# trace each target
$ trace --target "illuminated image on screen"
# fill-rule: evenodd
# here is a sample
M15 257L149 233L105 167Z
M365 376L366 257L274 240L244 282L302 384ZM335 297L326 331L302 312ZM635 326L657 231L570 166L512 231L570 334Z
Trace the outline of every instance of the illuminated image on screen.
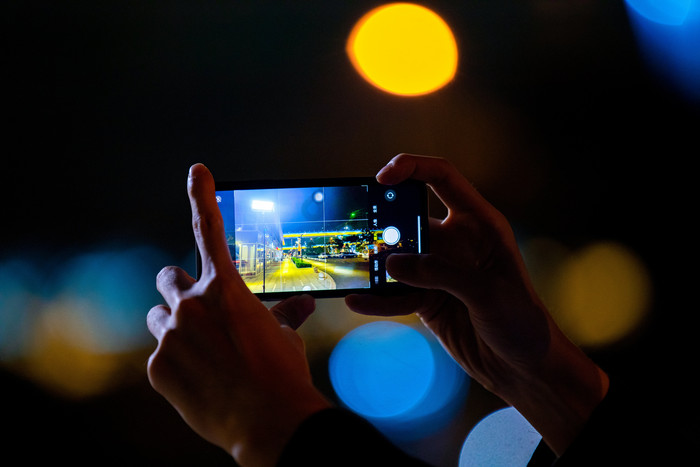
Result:
M406 235L406 231L417 231L418 227L407 229L397 226L384 226L379 219L380 203L372 200L368 185L347 186L258 189L241 189L217 191L217 200L223 216L227 242L234 264L251 291L255 293L300 292L341 289L363 289L393 281L385 272L383 263L387 253L415 243L415 234ZM386 202L382 190L382 201Z

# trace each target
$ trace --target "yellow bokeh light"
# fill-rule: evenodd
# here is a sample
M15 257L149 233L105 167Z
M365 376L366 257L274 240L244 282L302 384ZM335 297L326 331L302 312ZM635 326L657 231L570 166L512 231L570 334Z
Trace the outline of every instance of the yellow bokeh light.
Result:
M603 242L588 247L569 258L560 271L556 301L562 327L573 340L584 346L595 347L613 343L627 336L637 328L650 308L652 284L645 266L635 254L623 246L612 242Z
M354 67L370 83L387 92L404 96L414 96L423 95L440 89L453 79L457 70L458 56L457 44L450 28L444 20L434 12L422 6L409 3L394 3L375 8L362 17L353 28L347 43L347 52Z
M549 309L556 323L577 344L592 348L614 344L633 334L643 322L651 308L653 283L644 263L632 250L616 242L604 241L591 244L574 252L552 239L535 238L528 241L523 249L523 254L535 288Z
M115 387L123 382L126 367L138 352L100 352L96 345L96 341L99 337L95 334L94 323L89 323L87 307L92 306L87 302L75 297L65 297L46 304L38 318L24 359L22 372L31 379L53 392L69 398L83 398L97 395ZM96 310L92 309L92 315L98 314Z

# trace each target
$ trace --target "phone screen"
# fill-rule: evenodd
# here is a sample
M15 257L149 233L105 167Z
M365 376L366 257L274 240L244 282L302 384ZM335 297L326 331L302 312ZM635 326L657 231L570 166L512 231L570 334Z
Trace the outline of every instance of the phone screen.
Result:
M425 184L413 181L391 186L379 185L373 177L344 179L262 182L217 183L216 199L223 217L226 239L233 263L250 290L264 299L273 299L300 293L309 293L316 296L341 296L355 292L381 293L393 291L403 287L387 274L385 264L386 256L395 252L425 253L427 248L427 193Z

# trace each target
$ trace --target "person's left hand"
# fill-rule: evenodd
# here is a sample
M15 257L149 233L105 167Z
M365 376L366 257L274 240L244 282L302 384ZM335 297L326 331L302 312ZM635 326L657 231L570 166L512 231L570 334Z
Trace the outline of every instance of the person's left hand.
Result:
M222 218L215 200L214 180L207 168L198 163L189 170L188 185L194 235L202 257L202 275L197 281L178 267L166 267L157 276L157 287L167 304L153 307L148 313L147 325L159 344L148 361L148 374L151 385L174 406L186 422L201 436L229 452L242 465L274 465L284 446L300 423L311 414L330 405L312 383L302 340L294 330L313 312L315 304L311 296L296 296L282 302L269 310L250 292L233 265L225 238Z

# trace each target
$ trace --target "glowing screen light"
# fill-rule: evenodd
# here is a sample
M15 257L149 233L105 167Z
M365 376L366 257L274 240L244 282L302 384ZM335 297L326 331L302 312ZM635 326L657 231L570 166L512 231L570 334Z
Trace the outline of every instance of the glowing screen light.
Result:
M365 417L386 434L395 439L416 439L443 426L454 415L454 411L466 397L467 379L465 374L435 341L430 340L411 326L393 322L380 321L363 325L349 332L334 348L329 361L329 371L332 385L337 395L348 408Z
M460 454L459 467L526 467L541 440L540 435L518 411L511 406L494 412L483 419L472 429L464 443Z
M700 46L700 0L625 0L631 24L639 42L640 50L651 67L656 73L689 98L700 100L700 54L697 50Z
M274 211L274 203L270 201L258 200L252 200L251 205L251 209L255 211L266 212L270 212Z
M394 3L375 8L360 19L352 30L348 40L346 49L351 62L360 75L373 85L387 92L404 96L414 96L423 95L440 89L453 79L457 70L458 52L456 41L450 28L442 18L432 11L422 6L408 3Z

